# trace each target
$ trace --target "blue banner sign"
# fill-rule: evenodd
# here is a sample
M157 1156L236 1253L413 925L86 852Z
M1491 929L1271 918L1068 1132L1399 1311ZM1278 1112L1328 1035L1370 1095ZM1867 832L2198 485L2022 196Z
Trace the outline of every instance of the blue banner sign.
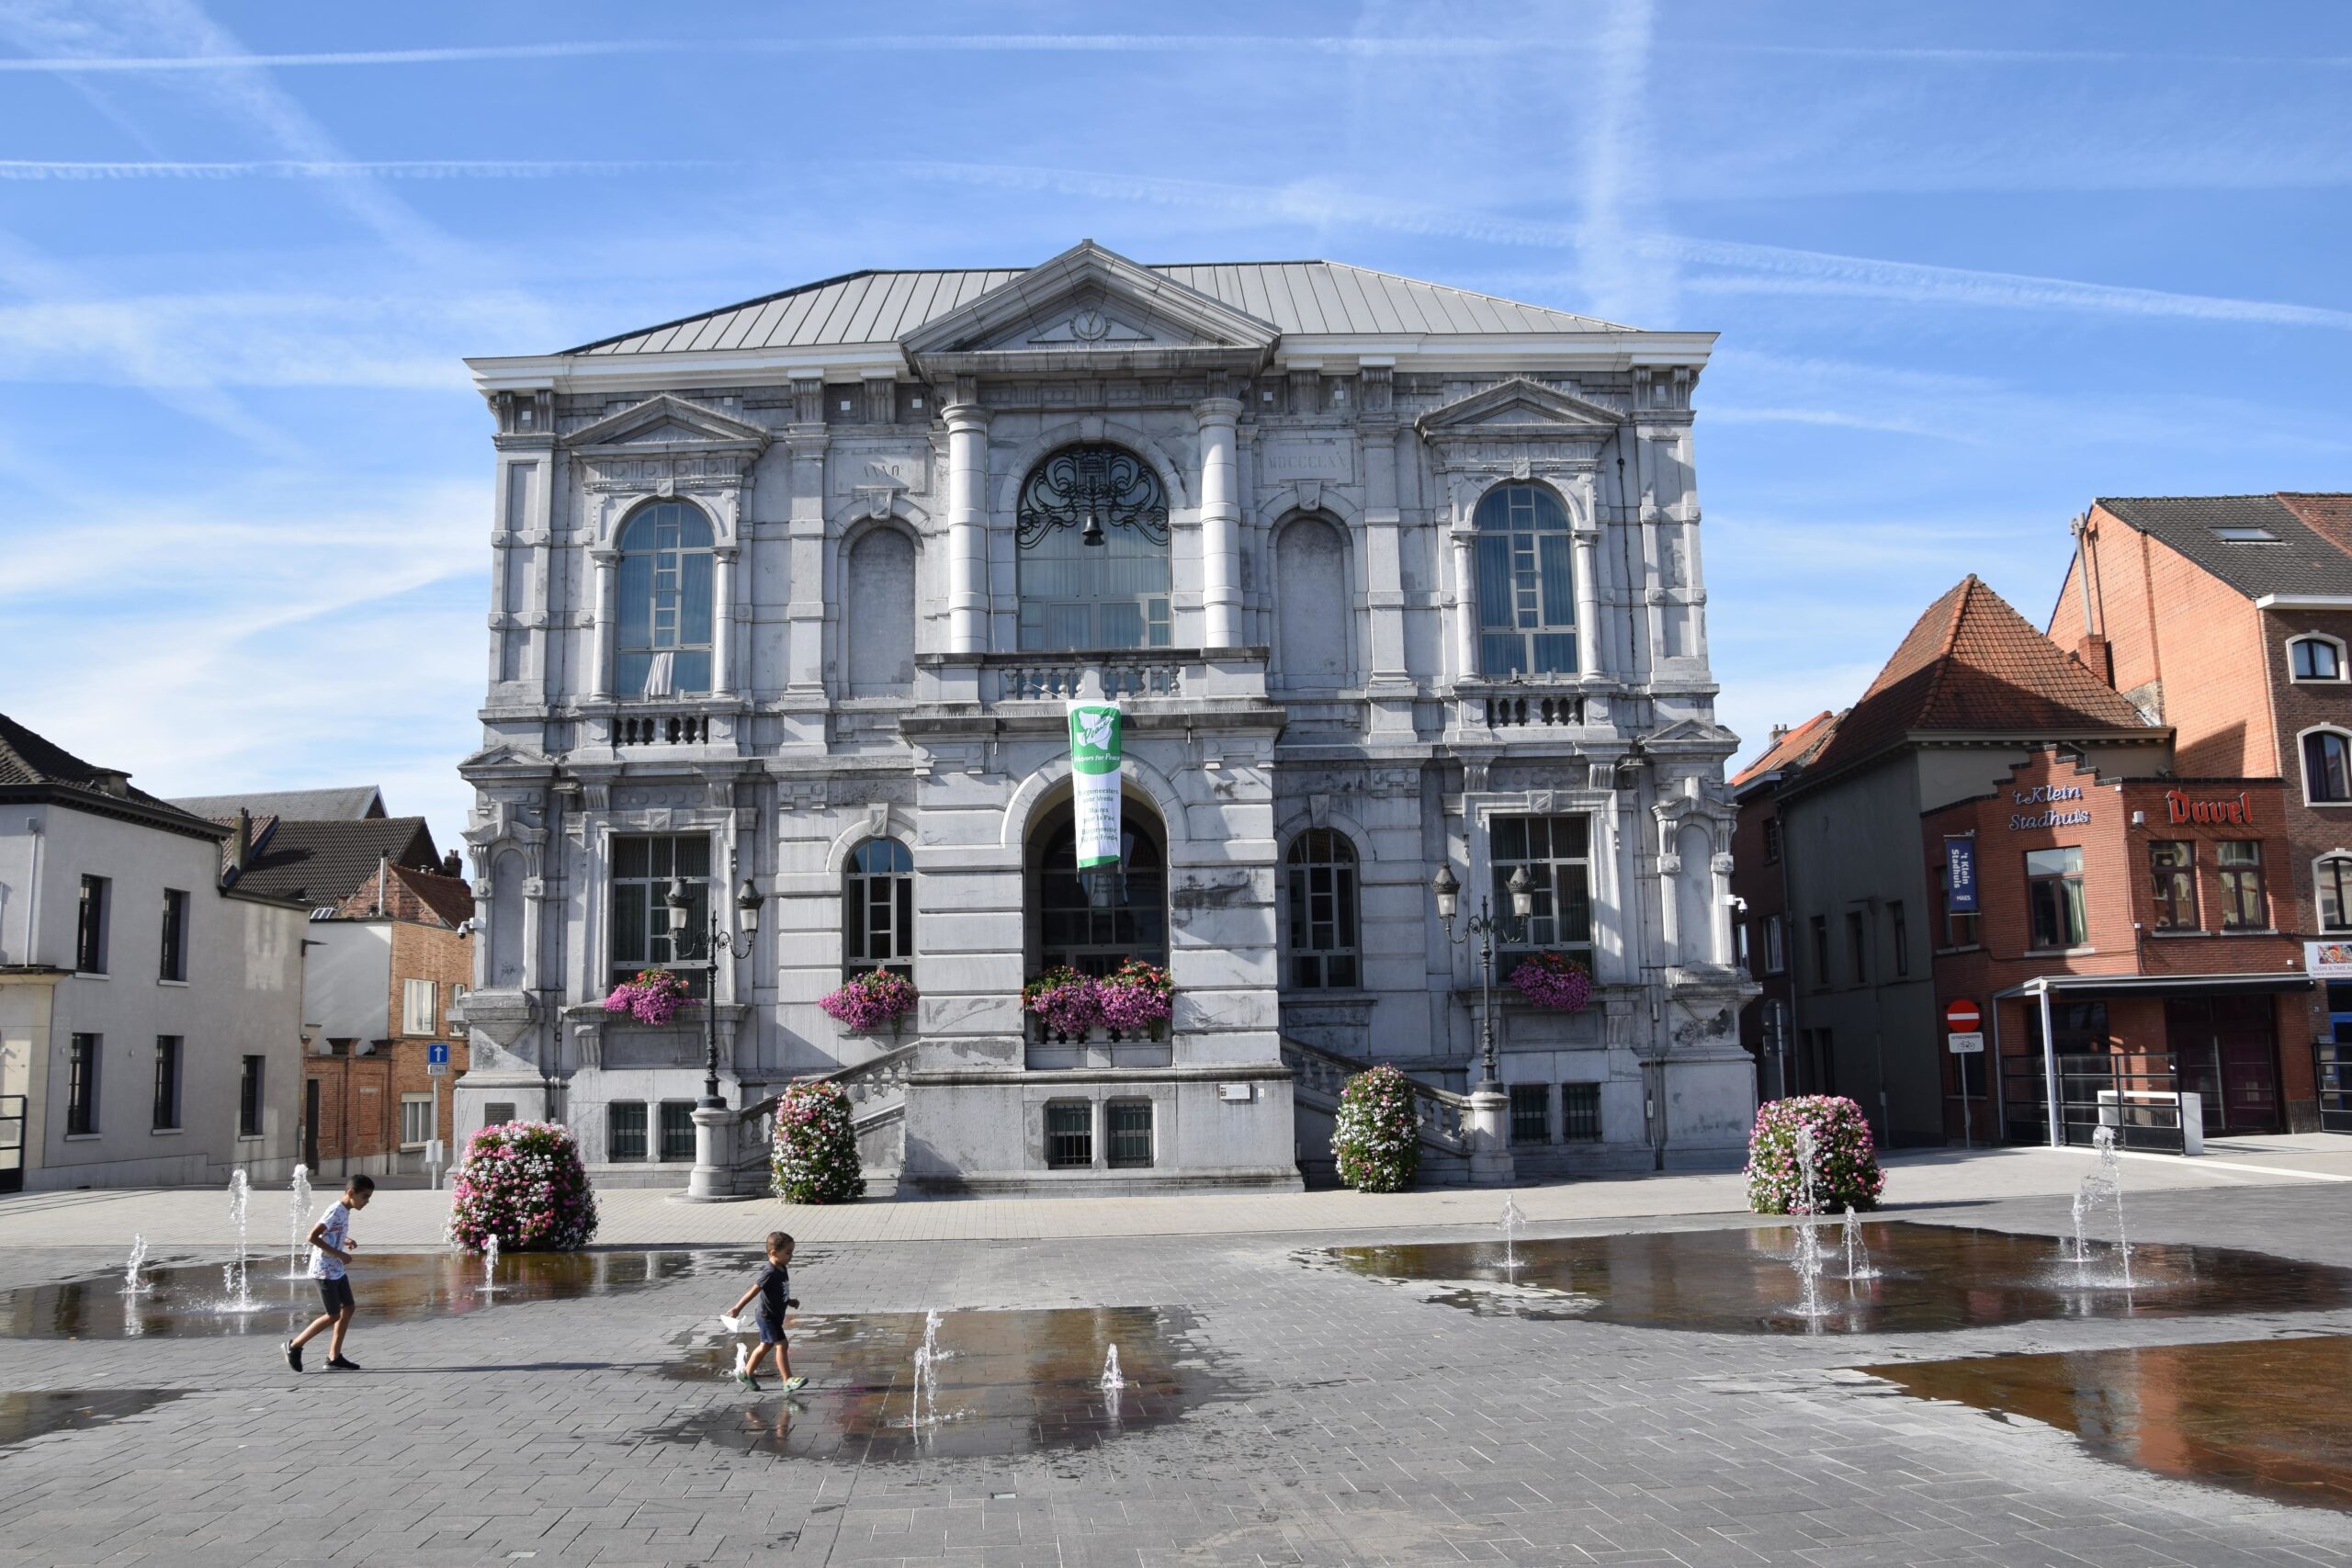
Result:
M1980 909L1973 839L1966 837L1949 837L1944 840L1947 908L1954 914L1976 913Z

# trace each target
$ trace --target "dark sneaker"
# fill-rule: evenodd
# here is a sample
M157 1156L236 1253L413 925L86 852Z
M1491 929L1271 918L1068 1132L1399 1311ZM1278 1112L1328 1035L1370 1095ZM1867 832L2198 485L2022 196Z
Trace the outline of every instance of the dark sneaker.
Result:
M357 1363L340 1356L333 1356L325 1364L330 1370L344 1371L357 1371L362 1370Z
M290 1371L300 1374L303 1370L302 1348L289 1340L282 1344L281 1348L287 1363Z

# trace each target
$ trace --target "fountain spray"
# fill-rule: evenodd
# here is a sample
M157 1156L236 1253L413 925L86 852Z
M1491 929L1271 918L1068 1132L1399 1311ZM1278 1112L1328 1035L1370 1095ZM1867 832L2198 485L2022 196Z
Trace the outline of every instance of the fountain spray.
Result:
M306 1235L312 1207L312 1190L307 1168L298 1160L295 1166L290 1184L289 1209L289 1278L301 1278L307 1274Z
M938 1421L937 1404L936 1363L939 1358L937 1334L942 1319L938 1309L931 1309L926 1315L923 1338L914 1356L914 1403L910 1424L917 1428Z
M1802 1213L1792 1263L1801 1283L1796 1314L1808 1319L1819 1319L1826 1314L1820 1292L1822 1257L1817 1229L1819 1200L1817 1194L1817 1141L1811 1127L1799 1127L1794 1139L1799 1180L1798 1207Z
M2120 1161L2114 1128L2102 1124L2093 1131L2093 1146L2098 1162L2096 1170L2084 1179L2073 1201L2074 1259L2079 1272L2091 1264L2087 1224L2091 1213L2103 1202L2113 1209L2117 1235L2116 1243L2124 1290L2133 1289L2130 1248L2125 1229Z
M1100 1380L1100 1387L1106 1391L1123 1390L1126 1383L1121 1372L1116 1344L1113 1343L1109 1346L1104 1365Z
M1515 1252L1515 1238L1525 1221L1525 1216L1516 1204L1514 1195L1507 1191L1505 1203L1499 1222L1505 1243L1505 1256L1503 1266L1507 1271L1515 1271L1521 1265Z
M1847 1280L1850 1282L1876 1278L1879 1273L1871 1263L1861 1224L1851 1203L1845 1206L1842 1225Z
M237 1251L235 1262L223 1266L224 1289L228 1293L227 1306L231 1310L243 1312L254 1310L256 1304L251 1296L248 1260L248 1214L251 1189L246 1171L240 1167L233 1173L229 1185L231 1217L237 1232Z
M143 1234L136 1234L127 1264L122 1292L126 1297L146 1292L152 1287L141 1277L148 1248Z

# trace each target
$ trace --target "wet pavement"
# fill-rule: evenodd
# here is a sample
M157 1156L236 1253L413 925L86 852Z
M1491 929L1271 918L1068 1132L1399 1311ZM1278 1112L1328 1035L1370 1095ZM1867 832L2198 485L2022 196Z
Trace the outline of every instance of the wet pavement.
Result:
M1521 1241L1510 1267L1501 1242L1450 1242L1321 1249L1297 1255L1303 1262L1427 1286L1426 1298L1478 1314L1734 1334L1894 1333L1949 1331L2048 1320L2169 1317L2328 1309L2352 1305L2352 1269L2291 1260L2257 1252L2166 1243L2134 1243L2128 1289L2113 1247L2094 1243L2087 1265L2072 1260L2070 1241L1983 1229L1888 1221L1864 1224L1871 1275L1848 1279L1838 1224L1824 1223L1823 1316L1799 1316L1792 1226Z
M112 1424L185 1396L178 1392L153 1389L112 1389L108 1390L63 1390L29 1393L0 1393L0 1450L54 1432L80 1430Z
M143 1291L127 1294L120 1271L0 1292L0 1338L93 1339L259 1335L280 1339L321 1313L318 1285L307 1277L290 1277L285 1258L248 1260L247 1305L241 1303L223 1265L165 1265L142 1270ZM737 1274L749 1267L752 1254L706 1251L589 1251L568 1253L511 1253L501 1257L490 1276L480 1256L456 1251L379 1255L362 1252L349 1273L360 1308L356 1323L414 1322L463 1314L489 1308L624 1293L678 1279Z
M913 1360L924 1336L924 1314L902 1313L794 1318L789 1333L793 1371L810 1382L791 1397L776 1393L772 1371L760 1379L769 1392L755 1395L730 1383L734 1340L693 1350L668 1370L673 1378L725 1384L734 1398L639 1434L651 1441L711 1445L744 1453L878 1463L925 1457L1013 1457L1083 1449L1159 1427L1236 1391L1194 1337L1192 1314L1177 1308L1094 1308L942 1313L938 1326L935 1387L919 1403ZM1107 1390L1102 1383L1108 1351L1117 1347L1123 1386Z
M1960 1403L2001 1417L2024 1416L2069 1432L2093 1455L2174 1478L2222 1486L2300 1505L2352 1510L2352 1337L2318 1337L1977 1358L1860 1368L1920 1398Z

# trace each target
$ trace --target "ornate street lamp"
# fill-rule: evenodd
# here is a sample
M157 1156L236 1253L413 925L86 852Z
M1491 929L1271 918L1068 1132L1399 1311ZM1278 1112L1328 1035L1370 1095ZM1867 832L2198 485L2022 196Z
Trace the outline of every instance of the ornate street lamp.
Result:
M1453 931L1460 905L1460 885L1443 863L1431 880L1431 891L1449 942L1464 943L1476 940L1482 977L1481 1024L1482 1077L1474 1092L1500 1093L1492 1015L1492 987L1495 941L1498 934L1506 943L1524 940L1532 908L1532 886L1524 864L1516 868L1507 885L1512 906L1511 918L1508 924L1492 914L1487 895L1480 895L1477 914L1469 917L1460 936Z
M718 1162L718 1127L727 1117L727 1101L719 1098L719 954L747 960L760 933L760 892L747 876L736 899L736 923L744 928L740 939L729 935L717 909L710 913L710 928L703 938L703 958L697 964L676 962L687 941L687 926L694 923L694 904L681 877L671 877L671 890L661 902L671 916L671 962L664 968L699 968L709 977L703 986L703 1098L694 1109L694 1172L687 1179L688 1197L726 1197L727 1172Z

